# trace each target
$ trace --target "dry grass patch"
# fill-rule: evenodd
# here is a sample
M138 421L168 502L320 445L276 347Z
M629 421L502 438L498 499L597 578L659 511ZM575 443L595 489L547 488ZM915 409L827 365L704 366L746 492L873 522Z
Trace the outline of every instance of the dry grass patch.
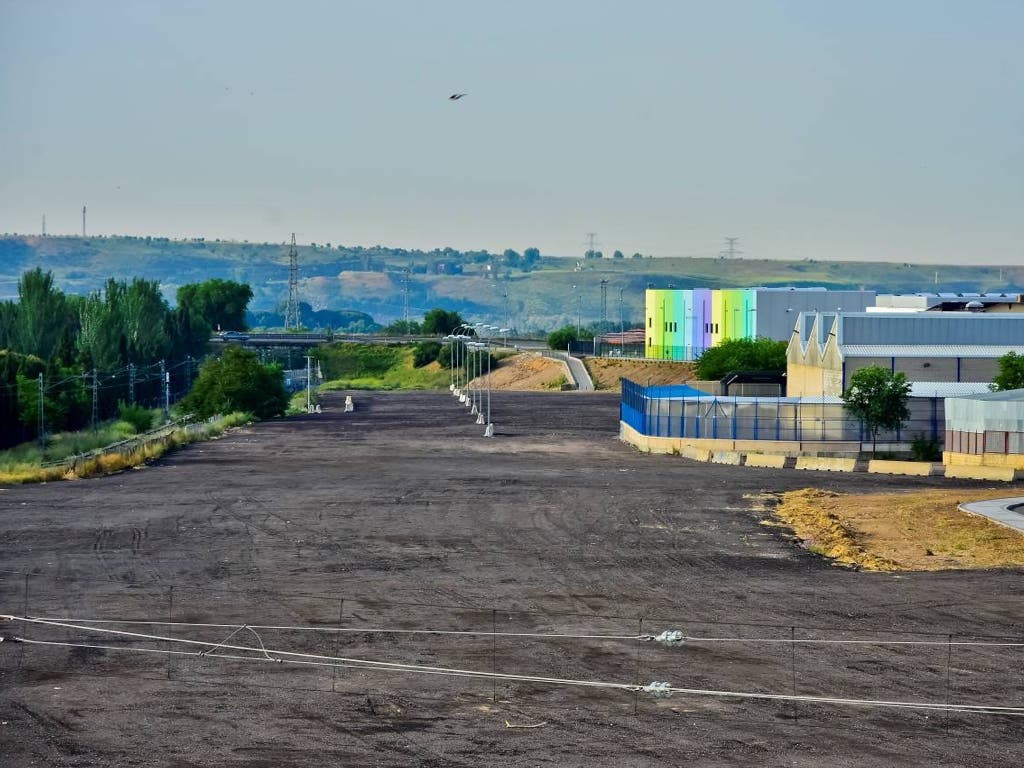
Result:
M662 362L608 358L585 358L584 362L597 390L618 389L622 378L626 378L639 384L651 385L681 384L695 378L693 364L689 362Z
M968 492L944 490L898 493L848 495L813 489L784 493L774 513L813 551L842 563L880 571L931 571L935 570L1024 566L1024 535L985 518L960 511L957 506L963 502L1007 497L1006 489Z

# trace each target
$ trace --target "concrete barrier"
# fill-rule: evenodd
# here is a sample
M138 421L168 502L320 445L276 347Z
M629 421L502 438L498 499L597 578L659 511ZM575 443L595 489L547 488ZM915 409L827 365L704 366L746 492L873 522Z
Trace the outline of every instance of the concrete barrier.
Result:
M782 455L752 453L748 453L746 456L745 466L752 467L775 468L777 469L792 468L795 464L795 459Z
M935 476L943 474L943 465L930 462L899 461L891 460L877 460L873 459L868 462L868 472L873 473L920 476Z
M712 463L739 466L743 464L744 454L734 451L716 451L711 454L710 459Z
M856 470L857 466L857 460L852 458L818 457L813 457L801 456L796 459L795 468L797 469L827 471L852 472Z
M711 451L703 448L699 448L689 445L684 445L680 452L683 457L693 460L704 462L710 461L712 455Z
M354 404L352 396L347 396L345 401L344 412L354 412Z
M950 478L970 479L1005 482L1012 482L1024 478L1024 472L1010 467L971 466L954 464L946 466L945 477Z

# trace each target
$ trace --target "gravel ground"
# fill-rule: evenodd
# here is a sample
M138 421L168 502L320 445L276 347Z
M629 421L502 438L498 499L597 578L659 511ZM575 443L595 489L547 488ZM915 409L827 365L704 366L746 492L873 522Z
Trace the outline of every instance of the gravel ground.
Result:
M423 674L384 669L275 661L277 651L627 685L658 680L693 689L933 702L1024 704L1024 648L947 645L947 639L1022 638L1022 570L881 574L837 568L798 547L784 530L764 526L763 494L810 486L849 492L968 486L938 479L825 474L696 464L677 457L641 455L617 440L617 395L503 392L494 394L494 440L446 393L355 393L356 412L342 413L343 392L326 395L323 414L254 425L178 452L149 467L99 479L0 489L0 613L90 620L90 625L217 643L244 624L226 643L272 649L270 654L222 649L200 657L197 646L20 622L0 625L6 634L70 645L0 643L0 762L5 766L295 766L516 765L1000 766L1020 764L1024 721L1016 717L681 694L665 700L621 688ZM932 640L935 645L823 645L752 641L808 639ZM676 649L631 638L668 629L701 638ZM137 620L143 624L99 624L100 620ZM422 628L471 634L417 634Z

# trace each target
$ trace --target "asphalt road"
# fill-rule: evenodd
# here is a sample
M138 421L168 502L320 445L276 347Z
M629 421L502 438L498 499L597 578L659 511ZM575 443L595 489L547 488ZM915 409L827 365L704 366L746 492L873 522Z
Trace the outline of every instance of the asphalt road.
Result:
M0 630L37 643L0 643L0 764L7 766L284 766L515 765L1002 766L1020 763L1024 721L1012 716L681 694L666 699L611 686L664 681L689 689L923 702L1024 705L1024 648L948 644L1022 637L1022 570L884 575L836 568L797 545L783 529L762 525L771 494L811 485L841 491L948 486L953 501L965 485L939 479L825 474L696 464L677 457L641 455L617 440L617 397L590 393L495 393L493 441L447 393L355 394L356 412L343 414L344 392L325 396L324 414L258 424L179 452L147 468L93 480L0 489L0 614L88 620L89 630L8 621ZM467 677L329 662L341 658L599 683L594 685ZM268 654L220 649L98 632L102 628L269 650ZM671 629L702 639L674 648L632 638ZM930 645L792 643L807 639L927 641ZM320 656L283 657L281 650Z

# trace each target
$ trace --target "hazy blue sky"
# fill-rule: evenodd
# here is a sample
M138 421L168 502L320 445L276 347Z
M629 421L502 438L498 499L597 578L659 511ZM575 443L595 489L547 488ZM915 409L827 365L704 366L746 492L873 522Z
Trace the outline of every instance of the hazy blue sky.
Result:
M88 204L90 232L282 241L294 230L301 241L431 248L540 248L545 254L579 255L586 231L596 231L602 248L661 255L715 255L725 235L737 235L749 257L1000 263L1024 261L1024 2L989 0L606 2L369 1L0 0L0 231L38 232L45 212L50 233L79 232L81 205Z

